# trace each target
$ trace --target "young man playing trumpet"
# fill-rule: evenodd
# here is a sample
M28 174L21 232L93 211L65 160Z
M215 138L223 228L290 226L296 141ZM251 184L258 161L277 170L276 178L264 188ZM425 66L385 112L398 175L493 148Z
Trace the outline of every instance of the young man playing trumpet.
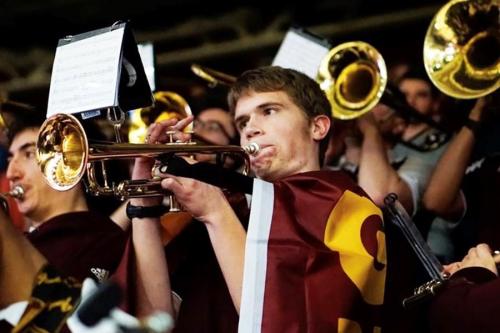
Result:
M220 188L192 179L168 175L161 183L165 189L174 193L179 203L198 220L205 225L234 304L240 315L239 329L243 332L307 331L312 332L345 332L356 329L371 332L382 326L381 316L386 271L385 244L380 211L359 187L343 174L331 171L320 171L321 160L331 131L330 105L316 82L296 71L277 67L267 67L245 72L232 87L228 98L243 145L257 143L261 150L251 158L251 167L258 179L254 186L248 236ZM155 137L160 137L166 128L158 125L150 130Z
M127 235L122 229L106 217L96 212L90 211L85 198L81 184L68 191L58 191L50 187L45 180L36 159L36 146L39 128L42 123L35 116L28 114L24 116L19 116L9 128L10 141L7 174L11 187L20 186L24 189L24 197L15 199L19 210L32 224L26 236L38 250L47 258L49 262L65 274L72 276L81 281L87 277L91 277L99 281L104 280L116 270L122 256Z

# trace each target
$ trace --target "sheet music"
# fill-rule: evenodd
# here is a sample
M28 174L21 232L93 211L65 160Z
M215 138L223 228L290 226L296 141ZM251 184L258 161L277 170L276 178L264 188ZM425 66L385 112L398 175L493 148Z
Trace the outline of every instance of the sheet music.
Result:
M143 65L148 82L150 87L153 92L156 88L155 85L155 78L154 55L154 51L153 44L149 43L145 43L143 44L138 44L138 49Z
M271 65L294 69L303 73L313 79L315 79L317 75L321 61L325 57L329 50L329 47L300 34L293 30L289 30L286 35Z
M120 28L108 32L59 46L56 51L52 72L47 113L47 117L57 113L75 113L109 107L116 104L118 91L117 80L120 73L120 59L123 39L125 28Z

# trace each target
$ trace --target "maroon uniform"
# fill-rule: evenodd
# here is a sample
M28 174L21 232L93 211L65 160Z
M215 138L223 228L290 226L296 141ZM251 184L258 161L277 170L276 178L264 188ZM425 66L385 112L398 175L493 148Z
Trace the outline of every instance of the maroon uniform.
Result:
M115 271L122 257L127 237L127 233L118 226L107 217L93 212L85 211L68 213L57 216L45 222L38 228L27 235L32 244L44 255L52 266L67 275L82 281L87 277L91 277L97 280L103 280Z

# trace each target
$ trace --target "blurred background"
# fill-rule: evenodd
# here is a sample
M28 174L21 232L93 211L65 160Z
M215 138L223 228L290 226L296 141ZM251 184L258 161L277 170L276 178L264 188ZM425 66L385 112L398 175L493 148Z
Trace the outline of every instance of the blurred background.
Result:
M33 104L40 110L46 110L52 63L59 38L109 26L118 20L129 20L138 43L152 42L154 46L156 66L156 90L172 90L184 95L196 113L197 101L202 97L206 100L208 94L215 99L223 99L224 91L212 90L207 92L206 83L192 73L189 66L195 62L236 76L244 70L271 63L288 28L295 24L329 40L335 45L344 41L362 40L372 44L381 52L389 68L403 61L421 61L424 35L432 17L445 2L433 0L380 1L356 0L315 0L291 2L251 1L151 0L134 1L60 0L1 0L0 6L0 96Z

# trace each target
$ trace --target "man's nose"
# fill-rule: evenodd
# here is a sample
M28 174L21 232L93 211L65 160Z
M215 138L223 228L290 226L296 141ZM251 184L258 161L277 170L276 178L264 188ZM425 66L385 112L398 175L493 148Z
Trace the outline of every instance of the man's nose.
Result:
M6 176L9 181L14 181L19 179L22 175L22 170L19 168L17 163L15 159L12 159L8 164L6 172Z
M408 104L414 108L415 108L415 106L416 98L414 96L408 95L407 94L406 99Z
M256 122L255 120L249 120L246 125L244 134L247 139L250 139L262 133L262 131L260 127Z

